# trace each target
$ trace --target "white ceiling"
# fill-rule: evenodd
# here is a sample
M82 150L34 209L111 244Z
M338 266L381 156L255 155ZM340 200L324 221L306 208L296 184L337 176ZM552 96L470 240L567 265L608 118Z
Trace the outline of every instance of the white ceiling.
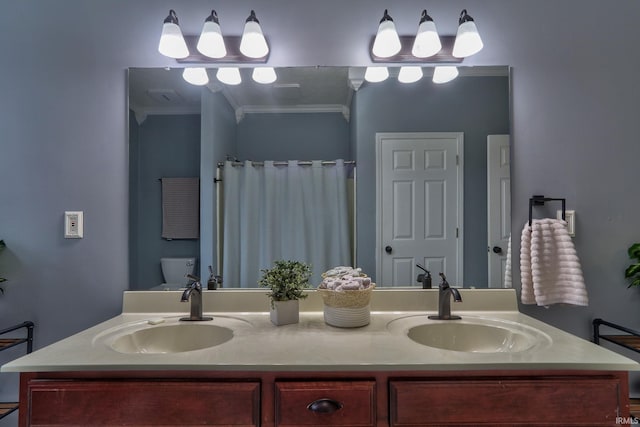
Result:
M241 68L242 84L233 86L225 85L217 81L214 68L208 69L210 83L205 87L195 86L188 83L182 78L182 68L130 68L129 73L129 106L135 113L139 124L150 114L200 114L201 91L206 90L222 93L236 112L236 118L239 122L246 113L291 112L341 112L348 121L349 115L349 108L354 91L362 84L364 68L332 67L285 67L276 69L277 79L275 83L265 85L254 82L251 77L252 68ZM460 76L470 76L507 75L508 67L459 67ZM425 77L429 78L432 68L424 67ZM389 70L391 76L397 76L398 68Z

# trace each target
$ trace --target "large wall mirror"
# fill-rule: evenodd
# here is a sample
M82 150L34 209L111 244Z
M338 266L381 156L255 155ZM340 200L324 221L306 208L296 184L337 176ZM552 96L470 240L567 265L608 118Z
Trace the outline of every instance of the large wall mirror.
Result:
M360 267L381 286L417 286L418 263L432 270L435 287L439 271L446 271L454 285L479 288L502 287L510 225L510 98L509 67L461 67L458 78L444 85L431 82L430 68L424 68L424 78L408 85L397 80L398 69L390 69L390 78L374 84L363 80L364 70L346 67L293 67L276 69L277 81L268 85L252 82L250 69L241 69L242 83L231 86L217 82L214 69L208 69L210 83L197 87L184 81L181 69L137 68L129 69L130 215L130 290L162 289L166 281L162 273L160 258L196 258L196 275L208 276L211 271L222 276L224 288L257 287L254 279L227 279L239 256L225 254L224 179L230 186L232 170L247 170L247 165L295 161L325 161L346 163L348 254L345 262ZM162 238L163 216L162 179L173 177L200 177L199 239ZM432 241L440 245L449 238L450 252L445 256L428 251ZM428 173L409 177L404 172L414 169ZM282 233L294 233L300 228L280 226ZM449 171L446 180L436 173L439 169ZM325 232L334 237L339 232L333 229ZM405 244L417 236L417 244Z

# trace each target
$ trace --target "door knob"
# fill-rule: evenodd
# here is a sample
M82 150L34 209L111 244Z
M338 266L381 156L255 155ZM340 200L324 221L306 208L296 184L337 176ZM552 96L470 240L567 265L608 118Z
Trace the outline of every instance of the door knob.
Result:
M497 246L494 246L492 249L493 252L497 254L503 253L502 252L502 251L501 247Z
M392 248L391 246L387 245L385 248L385 252L389 254L391 254L393 249Z

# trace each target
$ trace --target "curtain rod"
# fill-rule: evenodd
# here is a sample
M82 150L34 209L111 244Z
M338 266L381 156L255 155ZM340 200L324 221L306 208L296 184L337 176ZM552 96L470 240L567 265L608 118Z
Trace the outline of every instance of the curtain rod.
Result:
M274 161L273 164L275 166L288 166L289 163L286 161ZM310 166L314 163L311 161L297 161L298 165L305 166ZM322 166L331 165L336 165L336 161L321 161ZM264 166L264 162L252 161L252 166ZM231 162L231 166L244 166L244 162ZM344 165L354 165L357 163L354 161L344 161ZM224 167L225 162L218 162L217 166L220 168Z

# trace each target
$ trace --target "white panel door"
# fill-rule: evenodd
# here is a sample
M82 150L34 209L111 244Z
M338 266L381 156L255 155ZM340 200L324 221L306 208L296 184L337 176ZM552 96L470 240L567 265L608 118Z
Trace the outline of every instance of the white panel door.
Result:
M377 160L377 200L376 219L377 223L376 276L379 284L385 286L417 286L416 277L420 273L415 266L418 262L432 272L434 288L438 282L438 273L443 271L452 285L462 285L462 171L463 133L377 133L376 138Z
M510 142L509 135L489 135L487 139L487 151L488 231L488 245L487 249L488 255L488 285L491 289L504 287L508 242L511 230L510 169Z

